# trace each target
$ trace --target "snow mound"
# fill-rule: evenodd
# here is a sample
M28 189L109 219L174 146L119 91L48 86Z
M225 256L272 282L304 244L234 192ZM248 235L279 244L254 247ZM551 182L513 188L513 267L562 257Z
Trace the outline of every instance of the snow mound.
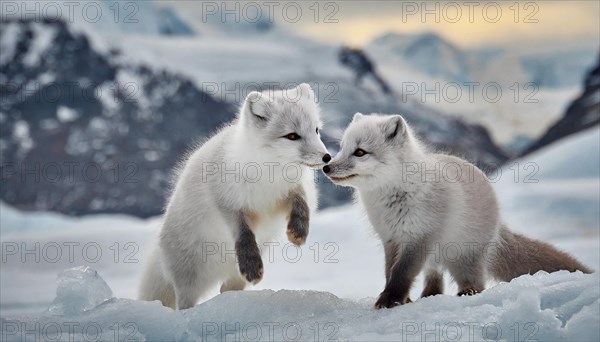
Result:
M600 128L596 126L560 140L560 142L555 142L533 153L527 157L528 162L539 164L539 176L550 179L583 178L598 179L600 176Z
M584 263L594 263L598 258L598 235L600 224L600 130L597 126L563 139L522 158L509 163L494 176L499 181L494 183L503 211L511 214L504 217L511 228L532 237L550 241L565 249L569 243L575 243L580 251L587 249L591 254L584 253L578 254ZM589 238L578 242L568 241L575 236L586 236Z
M91 340L201 340L205 341L228 340L276 341L371 340L421 341L426 339L462 341L483 340L599 340L600 313L599 308L600 286L597 274L569 273L565 271L522 276L508 283L502 283L473 297L460 297L443 295L422 299L394 309L373 310L373 298L356 301L341 299L327 292L309 291L273 290L227 292L188 310L176 311L161 306L159 302L146 302L127 299L105 299L110 296L110 290L95 272L88 268L75 268L62 273L59 278L58 296L53 305L78 309L59 313L51 310L37 316L2 319L3 340L46 339L56 341ZM73 298L77 298L77 304L73 306ZM91 310L78 310L94 306Z

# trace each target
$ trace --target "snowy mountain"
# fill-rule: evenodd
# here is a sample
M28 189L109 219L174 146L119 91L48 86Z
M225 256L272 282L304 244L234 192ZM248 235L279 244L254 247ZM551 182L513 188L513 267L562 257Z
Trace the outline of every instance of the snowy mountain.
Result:
M83 30L87 32L98 32L105 35L117 35L126 34L156 36L164 35L173 36L188 36L196 34L189 24L181 18L178 12L172 8L158 5L153 1L137 0L129 0L125 2L121 2L110 0L99 0L89 4L64 0L57 0L50 3L39 2L28 5L21 3L15 3L7 4L0 9L3 21L10 21L29 20L42 21L46 20L66 22L79 30Z
M119 50L107 55L97 52L83 33L73 33L64 22L44 21L40 22L3 22L1 29L3 51L0 67L2 98L0 102L0 149L3 177L0 193L3 200L23 209L54 210L74 215L103 212L118 212L147 217L161 212L173 167L192 144L234 116L235 108L232 104L215 99L196 87L189 79L177 74L153 70L143 65L131 65L119 62ZM26 169L33 173L26 177Z
M180 18L178 14L174 9L167 7L161 7L156 10L157 12L158 30L159 33L164 35L181 36L192 35L195 33L192 29L185 21ZM143 3L149 3L147 0Z
M202 20L197 20L198 18L190 18L190 22L204 32L208 32L212 35L240 35L244 36L258 34L263 34L275 29L275 24L273 18L270 18L267 11L257 6L245 6L238 11L233 10L235 6L220 5L213 10L209 7L205 7L208 13L204 13ZM243 14L235 14L240 12ZM229 12L226 10L229 8Z
M468 55L457 47L434 33L426 33L413 35L393 33L388 33L376 38L367 45L366 50L373 55L385 55L397 58L399 63L403 63L427 75L444 79L456 82L466 82L471 81L471 64L469 66Z
M458 47L435 33L427 32L418 34L387 33L377 37L367 44L365 49L374 56L396 58L399 63L404 64L428 76L456 82L467 82L480 81L480 75L495 71L497 77L501 73L506 73L505 69L498 68L502 60L508 57L516 59L516 65L524 75L512 75L514 81L532 82L541 88L561 88L578 85L594 62L599 46L581 44L565 47L492 47L467 49Z
M596 62L600 45L593 41L571 42L563 44L538 44L527 46L514 45L471 48L462 48L433 33L413 34L388 33L372 40L365 48L366 53L375 60L381 73L386 76L394 90L404 98L416 100L427 106L474 124L479 124L489 129L494 141L504 146L519 147L522 139L536 140L561 116L570 102L580 91L581 81Z
M5 175L0 192L2 200L23 210L52 210L74 215L94 213L126 213L142 217L157 215L162 211L172 170L190 146L233 117L237 106L248 92L271 82L280 88L308 81L316 90L327 121L323 136L332 153L337 149L336 140L355 112L402 113L426 142L436 147L465 157L491 171L507 159L501 149L494 145L485 129L442 114L416 103L403 103L372 90L355 87L351 76L337 63L337 47L325 45L277 31L269 31L252 38L244 36L219 37L201 36L181 37L136 35L104 36L74 29L61 21L46 20L41 22L25 21L3 22L1 27L0 84L4 94L0 103L0 148ZM326 207L349 202L349 193L321 179L321 206ZM37 168L40 178L27 174L27 170ZM72 168L64 163L77 163Z
M530 153L561 138L588 128L596 126L597 130L600 123L600 57L595 68L589 72L585 78L582 94L570 104L564 116L559 120L537 141L532 144L525 150L523 154Z

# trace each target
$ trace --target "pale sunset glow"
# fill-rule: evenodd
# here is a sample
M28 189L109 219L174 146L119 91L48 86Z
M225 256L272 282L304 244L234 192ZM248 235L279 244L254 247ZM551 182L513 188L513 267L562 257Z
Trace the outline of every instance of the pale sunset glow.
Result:
M600 2L592 1L492 2L405 2L371 1L370 9L365 11L364 6L356 2L336 2L340 10L332 17L339 19L337 23L316 22L311 18L293 24L280 19L278 23L287 28L296 29L301 25L301 32L311 37L324 41L345 43L357 46L364 45L377 36L388 32L409 33L434 32L461 46L467 47L484 46L511 43L517 44L524 43L589 39L596 42L600 39L598 15L600 11ZM326 13L319 13L323 18Z

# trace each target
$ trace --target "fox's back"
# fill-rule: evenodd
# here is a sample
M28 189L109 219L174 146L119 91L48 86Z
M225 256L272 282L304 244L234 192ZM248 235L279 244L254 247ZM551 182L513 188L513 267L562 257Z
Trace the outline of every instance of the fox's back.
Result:
M440 163L441 177L440 182L448 188L448 195L446 199L449 203L448 206L452 208L445 228L446 236L445 240L452 241L474 242L483 244L487 244L495 238L498 232L500 224L500 217L497 199L490 183L484 172L471 163L458 157L441 154L433 155Z

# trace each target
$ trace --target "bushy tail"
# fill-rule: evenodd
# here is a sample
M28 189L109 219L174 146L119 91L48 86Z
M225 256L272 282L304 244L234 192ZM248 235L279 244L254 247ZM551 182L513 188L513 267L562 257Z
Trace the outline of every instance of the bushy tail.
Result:
M165 306L175 309L176 305L175 293L171 282L165 277L161 265L160 256L160 252L157 247L151 254L149 259L142 276L139 289L139 299L148 301L159 300Z
M499 246L496 250L496 254L490 263L489 271L494 278L503 281L509 281L523 274L533 274L541 270L548 272L553 272L561 270L566 270L573 272L578 270L584 273L592 273L592 271L583 265L572 256L559 250L551 245L540 241L528 238L522 235L511 232L507 227L503 225L500 232Z

